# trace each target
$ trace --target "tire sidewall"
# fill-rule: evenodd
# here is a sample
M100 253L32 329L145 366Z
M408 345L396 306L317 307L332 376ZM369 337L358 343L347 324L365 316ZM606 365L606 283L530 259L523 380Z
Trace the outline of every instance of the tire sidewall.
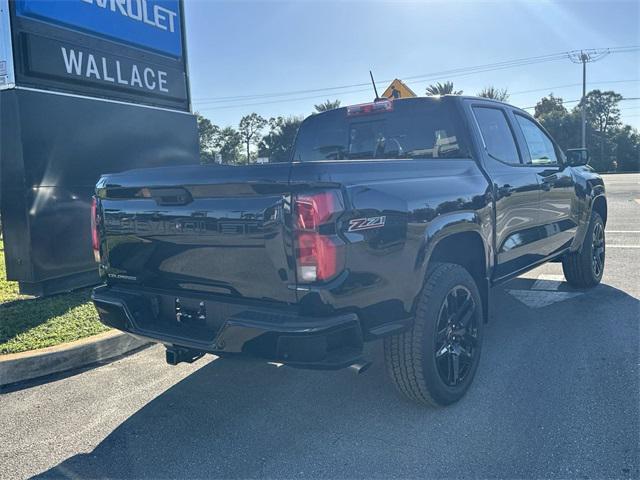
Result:
M588 271L590 272L591 282L594 285L600 283L604 272L606 261L606 238L604 228L604 223L600 215L596 212L592 212L589 228L585 241L584 250L585 248L585 262L588 261ZM595 229L598 224L600 225L603 231L604 251L602 267L599 275L595 275L593 268L593 244Z
M458 401L466 392L474 379L479 363L482 345L484 324L482 312L482 303L476 283L471 276L462 266L452 265L452 269L430 292L424 291L421 301L421 308L418 309L416 321L425 323L421 340L422 344L422 363L424 380L434 400L441 405L447 405ZM478 333L476 350L471 368L464 380L455 386L449 386L441 379L437 369L437 363L435 357L437 323L441 307L448 293L457 285L461 285L469 290L476 306L474 314Z

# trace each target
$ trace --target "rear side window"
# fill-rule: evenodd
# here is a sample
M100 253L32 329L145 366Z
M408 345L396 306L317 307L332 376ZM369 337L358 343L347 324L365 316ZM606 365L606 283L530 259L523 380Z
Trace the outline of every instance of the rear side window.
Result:
M490 156L499 161L511 164L521 164L519 154L513 134L510 128L505 114L501 109L486 107L473 107L474 113L488 152Z
M530 156L532 165L543 165L556 164L558 160L553 143L545 133L534 122L516 113L515 116L524 136Z
M310 117L302 125L297 137L293 159L300 162L316 161L394 159L468 158L469 154L460 135L462 131L454 106L439 99L423 99L395 100L390 111L351 115L343 108Z

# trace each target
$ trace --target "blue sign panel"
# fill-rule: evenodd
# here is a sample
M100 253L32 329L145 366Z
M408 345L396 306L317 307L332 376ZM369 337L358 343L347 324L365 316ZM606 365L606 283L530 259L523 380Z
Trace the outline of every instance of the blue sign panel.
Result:
M104 36L136 46L150 49L177 57L182 57L181 14L179 0L70 0L62 1L40 0L16 0L16 15L32 18Z

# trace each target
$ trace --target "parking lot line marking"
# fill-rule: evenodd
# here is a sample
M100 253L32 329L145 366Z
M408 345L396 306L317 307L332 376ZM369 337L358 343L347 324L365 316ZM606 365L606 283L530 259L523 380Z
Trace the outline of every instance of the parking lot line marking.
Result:
M606 233L622 234L627 233L640 233L640 230L605 230Z
M584 294L581 292L566 292L530 290L507 290L509 294L525 305L530 308L540 308L548 306L555 303L561 302Z
M536 277L540 280L547 280L564 281L564 276L560 274L550 274L542 273Z
M533 285L531 286L531 290L546 291L557 291L562 283L561 281L540 279L535 281Z
M539 274L537 279L531 287L531 290L553 291L557 291L562 284L564 280L564 275L546 274Z
M640 245L608 245L610 244L606 245L606 248L621 248L636 249L640 249Z

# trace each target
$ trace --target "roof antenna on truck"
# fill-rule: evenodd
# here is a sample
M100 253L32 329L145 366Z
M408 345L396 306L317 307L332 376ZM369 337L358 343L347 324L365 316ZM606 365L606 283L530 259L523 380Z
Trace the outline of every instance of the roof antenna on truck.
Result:
M381 99L378 94L378 93L374 79L371 69L370 71L370 75L373 87L375 94L375 101L380 101Z

